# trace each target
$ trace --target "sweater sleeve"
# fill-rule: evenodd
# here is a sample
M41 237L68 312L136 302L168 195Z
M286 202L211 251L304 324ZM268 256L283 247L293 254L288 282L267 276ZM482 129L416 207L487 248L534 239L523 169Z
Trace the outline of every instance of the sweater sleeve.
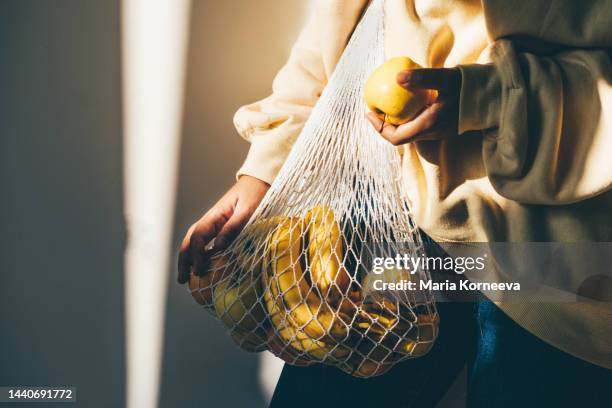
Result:
M612 186L612 70L609 49L571 49L547 56L518 52L512 41L501 39L492 44L492 64L459 66L462 73L462 86L460 100L459 131L484 130L482 154L488 177L498 193L507 198L524 203L558 205L584 200L609 190Z
M327 80L318 40L317 29L317 21L314 16L310 18L293 47L287 62L276 76L273 82L271 95L257 102L241 107L234 116L234 125L241 136L252 144L245 161L236 176L249 175L271 184L287 157L291 148L322 91Z

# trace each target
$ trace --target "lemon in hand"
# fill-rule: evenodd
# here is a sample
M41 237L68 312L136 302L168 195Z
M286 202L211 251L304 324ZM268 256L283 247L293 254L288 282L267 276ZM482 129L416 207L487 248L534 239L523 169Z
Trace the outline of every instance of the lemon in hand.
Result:
M388 123L395 125L400 125L411 120L425 107L428 97L428 91L422 90L413 92L404 88L397 83L397 76L399 72L410 69L417 69L422 67L407 57L396 57L388 60L378 67L370 76L366 82L364 92L365 100L369 108L381 119Z

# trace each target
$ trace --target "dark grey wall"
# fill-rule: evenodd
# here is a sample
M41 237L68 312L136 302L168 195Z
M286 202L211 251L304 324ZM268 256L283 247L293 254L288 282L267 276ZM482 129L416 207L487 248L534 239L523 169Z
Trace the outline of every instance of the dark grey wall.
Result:
M119 5L117 0L92 1L72 0L1 0L0 5L0 213L1 221L0 282L0 385L69 385L78 387L79 407L119 407L124 401L123 289L122 260L125 234L122 216L119 27Z

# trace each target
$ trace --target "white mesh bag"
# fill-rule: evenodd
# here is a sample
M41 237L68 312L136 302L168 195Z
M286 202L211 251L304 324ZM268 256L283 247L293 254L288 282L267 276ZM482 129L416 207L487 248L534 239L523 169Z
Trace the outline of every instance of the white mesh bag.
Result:
M368 377L382 374L399 361L425 354L434 342L438 329L438 318L431 292L416 290L377 290L381 282L424 281L429 280L429 272L422 268L415 271L393 268L375 274L375 258L394 257L398 254L419 257L425 256L420 235L412 219L400 174L400 160L397 150L380 136L365 119L366 109L362 90L369 74L384 61L382 0L374 0L357 26L329 82L312 112L281 171L246 227L228 249L214 258L209 272L203 277L191 275L190 290L196 300L207 307L224 323L233 339L243 348L250 351L270 350L289 364L306 365L318 362L335 366L355 376Z

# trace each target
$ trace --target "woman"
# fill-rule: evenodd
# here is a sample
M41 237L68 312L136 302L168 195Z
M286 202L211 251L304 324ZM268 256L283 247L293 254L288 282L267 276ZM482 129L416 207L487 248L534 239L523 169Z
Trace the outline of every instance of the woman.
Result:
M408 56L426 69L401 72L396 81L408 89L436 89L439 98L411 122L395 128L372 115L368 118L385 139L397 146L416 224L438 242L612 241L612 160L612 89L610 1L576 1L430 0L387 0L385 4L385 56ZM441 339L426 359L411 361L374 381L392 386L417 366L433 375L468 362L468 402L477 407L531 406L538 401L568 405L596 401L604 383L609 383L612 364L612 314L609 303L493 303L482 301L471 311L448 316L456 310L442 305ZM227 246L248 220L275 177L334 68L353 29L368 2L361 0L320 0L297 41L288 60L274 80L272 96L239 109L234 122L241 135L252 143L235 185L186 233L179 258L179 282L184 283L191 269L203 274L210 253ZM301 393L294 385L308 377L313 387L322 387L322 377L330 392L345 382L347 396L356 386L355 381L320 367L284 370L274 404L286 405L282 396ZM429 383L407 393L418 397L389 399L388 404L433 405L442 391ZM463 329L460 344L468 349L453 349L451 321L460 321L474 329L472 337ZM308 392L300 397L305 404L313 398ZM205 249L215 236L215 249ZM356 403L366 403L363 393ZM458 353L461 361L451 362Z

